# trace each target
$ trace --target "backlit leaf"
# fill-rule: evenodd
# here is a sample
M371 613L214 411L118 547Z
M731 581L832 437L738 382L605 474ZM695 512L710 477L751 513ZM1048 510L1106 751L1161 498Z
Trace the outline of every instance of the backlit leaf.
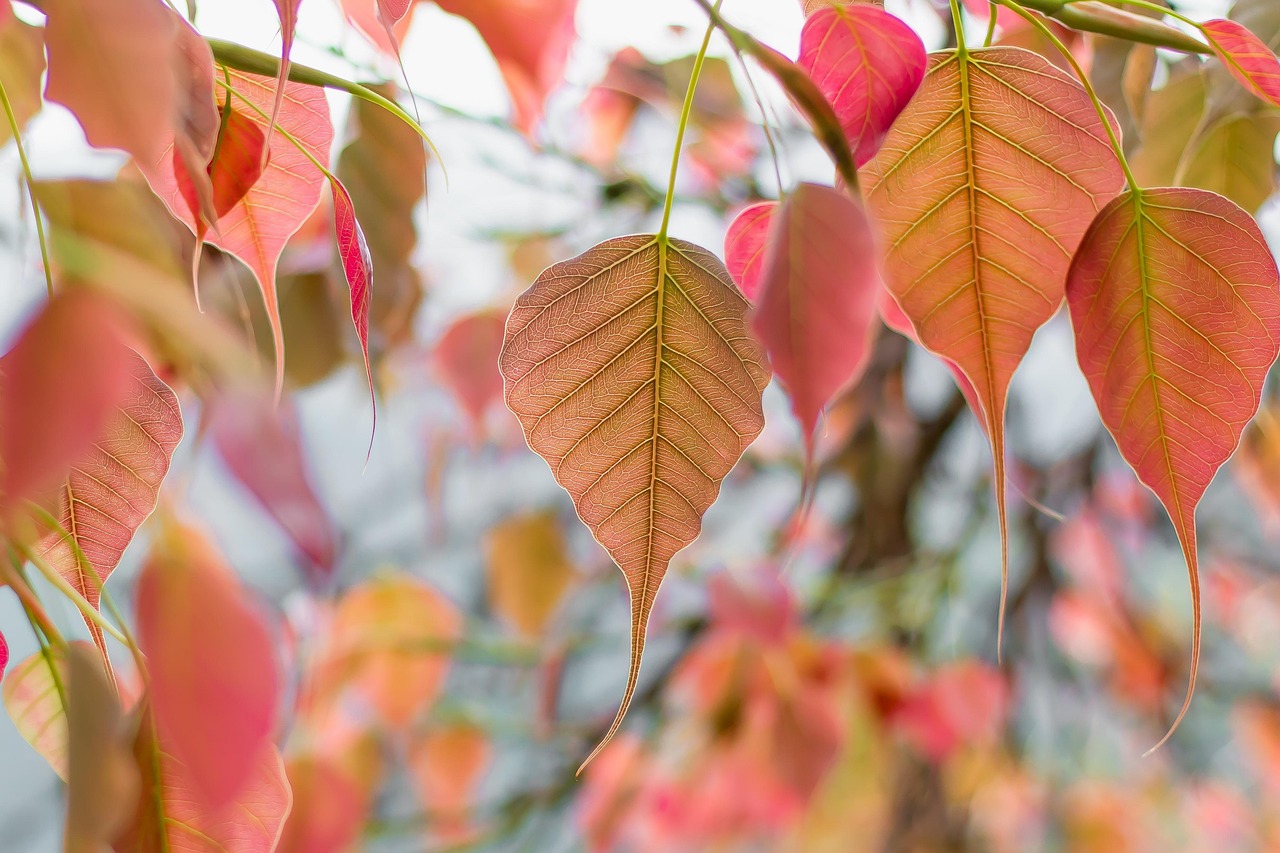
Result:
M575 578L575 573L556 515L552 512L540 512L510 518L492 527L486 537L486 563L490 605L494 611L526 638L536 639L543 635Z
M43 0L42 9L47 15L45 38L49 59L45 98L64 105L76 115L91 145L124 149L144 166L160 161L169 138L176 109L177 89L172 71L177 43L177 17L159 0L121 0L104 4L94 0Z
M762 351L744 325L747 304L716 257L689 242L637 234L604 241L578 257L549 267L517 301L509 317L501 360L507 404L521 421L529 446L547 460L557 481L570 493L580 516L624 572L631 600L630 657L626 690L619 711L597 753L617 730L636 687L648 620L659 585L672 557L700 533L702 516L718 495L720 483L764 425L760 398L770 375Z
M820 9L809 17L802 29L799 62L830 102L846 135L858 167L874 156L892 123L914 94L923 79L927 64L925 48L913 29L900 19L875 6L860 4Z
M68 779L68 735L66 709L70 673L66 648L58 646L44 652L38 651L15 665L5 677L0 689L8 715L19 733L48 763L55 773L64 781ZM69 645L87 650L92 654L93 645L82 641L74 641Z
M280 66L275 85L275 96L266 129L266 138L269 142L274 130L282 104L286 83L289 78L289 71L294 37L301 0L274 0L280 21L282 42Z
M3 84L19 128L23 127L42 108L41 91L42 76L45 69L44 29L26 24L13 16L10 8L6 19L0 20L0 80ZM12 137L12 132L7 121L0 124L0 144L6 144Z
M800 183L785 200L771 226L760 290L751 325L768 353L773 367L791 400L792 408L804 434L807 459L812 459L814 434L822 411L838 391L856 380L864 370L877 317L876 307L881 287L870 226L864 209L841 191L814 184Z
M749 301L755 301L759 292L764 265L764 251L773 215L777 208L777 202L765 201L753 205L741 211L730 224L725 239L725 265L732 279Z
M1126 460L1166 507L1181 543L1190 576L1195 627L1188 693L1166 740L1188 710L1199 661L1200 605L1195 520L1196 505L1220 466L1233 454L1245 425L1257 412L1263 381L1280 348L1280 280L1273 257L1253 220L1232 202L1201 190L1169 188L1126 193L1107 205L1090 228L1071 268L1066 293L1076 337L1078 358L1104 422Z
M188 768L176 757L164 735L159 733L151 713L143 713L133 751L142 775L143 794L129 830L115 843L116 853L275 853L292 800L282 758L269 742L254 760L246 782L233 802L219 809L209 808L200 796Z
M77 461L88 454L133 389L133 355L125 343L129 330L126 317L115 304L105 298L82 289L63 290L49 300L21 334L13 348L0 359L0 487L0 525L27 500L47 498Z
M568 55L576 35L574 20L578 0L512 0L499 4L486 0L435 0L444 11L466 18L473 24L493 54L512 98L515 113L513 124L526 135L531 135L542 114L546 97L562 80Z
M272 635L264 617L204 537L169 520L137 580L136 618L139 647L147 658L151 703L157 727L167 751L184 766L191 789L192 806L214 814L235 801L252 781L264 755L269 753L281 686Z
M413 4L408 4L405 12L388 31L381 7L386 0L339 0L347 20L377 47L389 56L396 57L399 53L399 45L407 32L413 8Z
M884 265L885 282L926 348L955 363L971 381L982 407L993 451L1002 544L1002 607L1007 583L1008 546L1005 498L1005 407L1009 383L1036 330L1058 310L1071 258L1095 212L1121 188L1122 175L1100 119L1082 86L1040 56L1012 47L935 54L923 86L892 128L882 150L867 168L867 203L887 249Z
M234 109L222 111L222 124L215 149L205 169L209 179L211 198L217 222L243 200L245 196L261 176L265 165L267 138L262 127L242 112ZM179 191L194 221L198 238L203 239L209 229L202 214L198 188L190 174L200 166L187 163L185 157L175 144L172 164Z
M214 403L210 423L212 441L230 472L258 501L289 537L308 562L308 578L318 587L324 585L332 575L336 561L337 543L332 521L312 488L308 474L296 410L291 398L285 397L277 406L266 393L229 393Z
M433 352L433 359L442 380L460 404L477 433L482 429L486 412L502 396L503 380L498 368L498 361L502 346L505 321L503 314L496 311L486 311L460 318L442 335Z
M174 56L174 75L177 89L173 144L176 164L181 160L182 172L177 177L190 185L195 202L193 209L208 223L216 222L218 215L214 208L213 188L208 169L221 124L219 110L216 104L213 57L208 44L189 23L175 15L178 20ZM141 164L145 175L153 172L155 164Z
M1280 59L1258 36L1237 21L1225 19L1207 21L1202 27L1207 39L1224 66L1240 83L1259 97L1280 107Z
M278 853L345 853L355 847L368 817L369 799L362 787L339 762L321 754L307 754L291 758L286 762L287 775L293 798L293 805L285 825Z
M370 250L363 231L357 219L351 197L336 175L330 180L334 210L334 220L338 251L349 293L351 317L360 344L369 390L373 421L370 443L376 430L376 399L369 353L369 317L373 268Z
M171 458L184 433L178 401L172 390L157 378L145 359L131 351L128 360L130 379L127 393L88 453L79 458L58 493L55 513L60 528L48 533L38 545L44 559L92 605L98 606L103 585L114 570L135 532L156 507L159 489L169 469ZM105 644L100 626L86 620L91 634L105 655Z

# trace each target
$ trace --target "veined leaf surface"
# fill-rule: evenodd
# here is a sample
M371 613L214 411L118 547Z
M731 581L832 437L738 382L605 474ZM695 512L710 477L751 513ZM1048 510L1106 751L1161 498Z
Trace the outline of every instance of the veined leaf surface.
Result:
M1008 385L1036 330L1058 310L1071 258L1095 212L1121 189L1122 174L1097 111L1081 86L1042 57L1015 47L936 53L923 86L894 125L880 153L867 167L867 202L887 249L884 265L886 284L926 348L955 363L972 383L983 409L994 455L997 505L1001 523L1003 574L1007 575L1007 520L1005 516L1004 417Z
M742 210L729 225L725 240L725 265L732 279L749 301L757 298L763 272L765 246L773 216L778 206L776 201L764 201L750 206Z
M770 375L762 350L744 325L747 304L716 257L693 244L652 235L635 235L607 240L575 258L549 267L517 301L509 317L500 363L508 405L521 421L529 446L547 460L557 481L570 493L580 516L624 572L631 599L630 663L626 690L618 714L593 758L617 730L635 689L649 619L657 589L672 557L700 534L702 516L718 495L720 483L764 425L760 398Z
M1237 21L1225 19L1216 19L1203 24L1204 32L1211 46L1229 72L1243 85L1259 97L1280 107L1280 59L1258 36Z
M1263 382L1280 349L1280 276L1264 238L1249 215L1225 198L1201 190L1166 188L1125 194L1111 202L1088 230L1070 271L1066 292L1077 343L1077 355L1104 422L1141 481L1160 498L1176 528L1189 570L1195 626L1188 693L1168 738L1187 711L1194 688L1199 657L1200 607L1195 521L1196 506L1220 466L1234 453L1244 427L1257 411Z
M68 778L68 746L67 701L70 673L67 648L77 646L92 650L91 645L83 641L73 641L68 647L52 646L47 652L38 651L16 664L4 679L1 691L7 712L14 726L22 736L45 760L53 771L65 782Z

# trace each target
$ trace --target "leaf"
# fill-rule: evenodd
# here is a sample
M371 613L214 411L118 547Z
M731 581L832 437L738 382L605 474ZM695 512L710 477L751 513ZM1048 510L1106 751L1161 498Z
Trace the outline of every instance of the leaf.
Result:
M26 24L12 14L11 6L6 6L0 21L0 80L3 84L18 126L23 127L42 109L41 88L42 77L45 70L44 29ZM0 144L6 144L12 137L12 131L7 121L0 124Z
M214 192L208 169L222 123L219 109L216 104L213 57L208 44L189 23L174 14L174 18L178 20L174 56L174 75L177 86L174 129L174 149L175 163L180 159L183 167L177 179L190 185L195 202L191 210L210 224L216 222L219 215L214 207ZM149 175L154 171L149 164L143 164L143 173Z
M571 494L579 515L623 571L631 598L630 657L627 684L621 706L595 756L617 730L636 687L648 620L659 585L673 555L699 535L702 515L718 495L720 482L763 427L761 394L770 377L763 353L744 325L747 304L716 257L691 243L648 234L609 239L575 258L549 267L517 301L509 317L500 363L508 405L522 423L529 446L548 462L557 481Z
M122 0L106 3L89 0L43 0L42 9L47 15L45 38L49 60L45 98L64 105L76 115L91 146L125 149L143 167L160 161L171 133L178 95L173 73L177 36L177 16L158 0Z
M129 830L115 844L116 853L275 853L292 800L282 761L274 746L267 744L254 761L249 777L235 801L220 809L211 809L204 805L190 777L190 770L173 753L163 735L159 734L151 712L143 714L134 746L134 756L142 773L143 795Z
M886 248L884 280L925 348L955 363L972 383L982 407L993 452L1002 549L1001 637L1008 569L1004 418L1008 385L1036 330L1059 309L1071 257L1094 213L1121 188L1122 174L1094 105L1079 84L1040 56L1012 47L935 54L923 86L892 128L882 150L866 169L867 204Z
M56 646L35 653L14 666L0 686L5 706L13 725L22 736L46 761L54 772L65 782L68 778L68 735L66 711L69 679L68 647ZM73 641L69 646L93 651L92 644L82 641Z
M4 637L3 633L0 633L0 680L2 680L10 657L10 651L7 642Z
M1200 606L1195 521L1196 506L1219 467L1233 454L1245 425L1256 413L1265 376L1280 349L1280 280L1273 257L1252 218L1228 200L1200 190L1169 188L1128 192L1111 202L1092 224L1071 267L1066 293L1076 337L1078 358L1106 426L1141 481L1159 497L1174 524L1189 570L1194 618L1193 648L1187 698L1163 742L1177 729L1191 702L1199 660Z
M1130 166L1141 186L1166 186L1174 183L1185 151L1196 133L1197 123L1205 109L1206 84L1204 75L1196 71L1191 73L1173 74L1163 87L1148 94L1146 111L1141 128L1142 144L1130 155ZM1233 83L1231 88L1239 90Z
M574 20L578 0L513 0L500 4L485 0L435 0L445 12L461 16L472 23L493 54L512 98L515 114L512 124L527 136L531 136L542 115L546 97L562 80L569 52L576 36Z
M1258 36L1237 21L1225 19L1215 19L1202 24L1202 29L1210 45L1227 70L1247 89L1251 91L1258 97L1280 107L1280 59Z
M407 728L437 697L449 668L452 649L462 632L462 618L453 604L432 587L411 576L400 573L381 576L348 590L336 608L328 641L318 658L315 695L322 705L333 703L349 694L368 704L382 722L398 731Z
M527 639L538 639L546 632L564 597L576 579L576 573L568 554L562 532L553 512L540 512L511 517L490 528L485 540L487 578L490 605L495 612Z
M810 76L831 104L853 152L856 164L861 167L875 154L893 122L915 93L924 77L927 61L924 45L911 27L898 18L875 6L860 4L818 10L807 19L801 34L799 64Z
M139 792L139 774L130 749L131 733L112 684L94 652L81 646L69 648L69 705L67 713L69 768L65 849L70 853L98 853L125 829L130 815L135 810Z
M212 440L229 471L258 501L308 560L308 577L317 588L330 581L336 564L337 542L331 519L312 488L307 471L296 410L290 397L275 405L268 394L247 392L230 392L214 404L209 426Z
M0 527L29 500L45 500L77 461L89 453L132 388L132 356L124 341L131 332L126 317L112 301L81 289L61 290L46 303L37 317L25 328L11 350L0 361Z
M740 212L730 224L725 239L725 265L732 279L749 301L755 301L758 296L764 269L764 251L773 215L777 207L777 202L765 201L750 206Z
M275 128L283 101L289 74L290 63L295 31L301 0L274 0L281 26L282 49L278 75L275 84L275 96L265 132L268 143Z
M184 433L178 399L137 352L129 352L127 362L130 377L126 393L88 453L81 456L58 492L56 514L59 528L45 535L37 546L44 560L93 606L98 607L103 585L113 572L136 531L155 508L160 487L168 471L173 454ZM91 634L105 657L105 641L100 626L85 619Z
M775 372L791 398L792 410L803 429L807 461L812 462L814 436L819 416L838 391L857 381L865 368L877 315L877 302L881 287L870 225L864 210L841 191L815 184L801 183L789 194L771 226L758 299L752 318L752 327L768 353Z
M215 150L205 169L209 179L212 205L217 222L239 204L262 175L265 165L267 136L261 126L235 108L221 111L221 125ZM199 190L191 175L198 166L187 162L179 149L175 146L172 162L175 181L193 219L197 237L203 241L208 229L203 218Z
M268 162L260 177L237 204L221 217L207 238L210 243L238 257L253 271L263 294L275 346L277 386L283 383L284 346L276 289L276 275L280 255L291 236L301 227L319 204L325 175L312 161L328 163L333 130L323 89L292 82L286 86L278 126L300 143L306 155L281 133L273 135L268 147ZM234 93L231 98L232 107L266 132L266 120L275 98L275 80L228 69L227 78ZM174 176L170 148L155 171L146 173L151 185L173 213L195 234L199 228Z
M483 429L485 414L494 402L502 396L503 380L498 368L498 361L502 346L505 320L502 314L496 311L485 311L463 317L452 324L440 338L433 352L433 359L443 382L454 396L470 420L473 429L479 432Z
M335 175L330 181L334 207L334 221L338 250L349 292L352 322L359 340L367 378L373 419L370 441L370 452L376 427L377 414L376 399L369 353L369 316L373 267L370 251L363 231L356 217L350 194Z
M409 4L404 15L396 22L389 36L381 12L380 4L385 0L339 0L346 19L373 44L389 56L396 58L399 54L399 45L408 31L413 5Z
M272 634L263 616L204 537L169 521L138 578L136 606L138 645L147 658L151 706L162 740L175 759L184 766L191 786L191 803L202 812L217 812L235 801L252 781L263 755L269 753L281 687Z
M408 757L409 766L425 809L431 817L434 834L447 844L456 845L474 837L476 831L469 824L476 789L492 760L493 745L484 731L472 725L463 723L431 731L414 743Z
M286 764L287 775L293 796L293 806L284 827L278 853L344 853L356 847L367 818L370 804L367 794L341 763L321 754L307 754L289 759Z
M1280 117L1264 114L1231 116L1208 129L1195 149L1187 152L1185 164L1180 171L1178 184L1203 189L1223 195L1248 211L1256 212L1271 195L1276 185L1275 141L1280 130Z

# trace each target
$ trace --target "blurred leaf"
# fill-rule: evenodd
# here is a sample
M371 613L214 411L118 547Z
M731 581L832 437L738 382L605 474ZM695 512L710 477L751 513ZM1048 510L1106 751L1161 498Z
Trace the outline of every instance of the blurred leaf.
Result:
M776 201L765 201L750 206L741 211L730 224L725 239L725 257L726 267L732 278L747 299L753 302L757 300L764 271L764 260L766 244L773 215L779 205Z
M0 13L0 80L3 84L19 127L23 127L42 109L41 84L45 66L44 29L21 22L13 15L10 6L6 5ZM0 145L6 144L12 137L12 131L7 121L0 124Z
M505 323L505 315L497 311L485 311L463 317L454 322L440 338L433 352L433 359L441 378L463 409L477 435L482 434L486 412L501 397L503 385L498 363L502 346Z
M377 47L389 56L398 56L398 47L408 30L414 5L410 3L403 16L398 19L391 29L394 42L389 36L384 22L380 17L380 7L385 0L339 0L346 19Z
M428 825L434 835L447 844L462 844L477 833L470 820L476 789L491 761L493 749L490 740L484 731L471 725L460 724L429 731L410 746L408 763L423 805L429 817Z
M568 555L562 531L554 512L547 511L511 517L493 526L486 535L487 573L490 607L518 632L529 639L537 639L546 632L564 597L576 580L576 573Z
M288 759L286 770L293 797L293 805L286 821L278 853L344 853L356 848L369 815L370 799L368 794L340 763L320 754L305 754Z
M1280 114L1255 113L1226 118L1210 128L1200 137L1198 147L1186 153L1178 183L1211 191L1227 197L1249 212L1256 213L1276 188L1275 142L1280 129Z
M1197 122L1204 110L1206 85L1204 76L1197 71L1183 72L1175 71L1165 85L1149 94L1143 121L1142 143L1130 157L1131 168L1139 182L1145 186L1168 186L1173 184L1183 155L1196 132Z
M19 663L5 677L2 687L4 703L15 728L65 782L68 778L68 736L66 710L70 672L66 647L51 647L47 651L35 653ZM71 645L92 651L92 644L76 640Z

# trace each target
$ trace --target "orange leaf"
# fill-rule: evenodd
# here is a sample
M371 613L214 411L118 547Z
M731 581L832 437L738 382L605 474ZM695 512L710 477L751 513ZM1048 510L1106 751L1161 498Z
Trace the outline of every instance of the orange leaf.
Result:
M271 741L281 685L271 633L266 621L210 544L193 530L167 526L137 579L137 643L147 658L152 708L164 745L185 768L192 788L192 805L203 811L214 812L234 802L250 781Z
M650 235L613 238L544 271L517 301L509 317L501 360L507 404L521 421L530 447L549 462L555 479L571 494L579 515L624 572L631 600L630 657L626 690L617 716L593 757L617 731L635 689L649 617L658 588L672 557L700 534L702 516L719 494L720 483L764 425L760 398L770 375L759 346L744 326L747 304L716 257L691 243Z
M410 749L409 766L434 829L443 841L454 844L461 843L475 832L467 823L477 785L491 761L492 745L485 732L471 725L460 724L430 732L416 742Z
M486 536L487 574L491 607L521 634L533 640L543 635L576 577L556 515L552 512L540 512L510 518L492 527Z
M1189 570L1194 618L1193 652L1187 694L1182 708L1161 744L1174 732L1190 705L1199 661L1200 603L1195 522L1196 505L1221 465L1234 453L1244 427L1257 411L1264 378L1280 350L1280 278L1272 254L1252 218L1232 202L1203 190L1167 188L1126 193L1107 205L1090 228L1071 267L1066 292L1076 338L1078 358L1104 422L1129 465L1163 503L1175 527Z
M464 317L453 323L436 344L433 354L441 379L461 405L470 420L472 428L479 432L482 428L487 410L502 395L502 377L498 369L498 360L503 341L504 317L497 311L487 311Z
M56 774L65 781L68 777L67 687L70 673L66 648L54 645L47 652L37 652L15 665L5 678L2 687L4 704L14 726L26 741L45 759ZM75 640L69 646L92 649L91 644Z
M290 758L286 764L288 780L293 794L293 806L284 827L283 834L277 853L344 853L355 847L367 818L369 803L368 794L339 762L325 756L316 754Z
M1280 59L1258 36L1237 21L1225 19L1207 21L1203 26L1204 33L1218 57L1229 72L1244 86L1260 98L1280 107Z
M1000 632L1002 637L1008 561L1004 419L1008 385L1034 334L1059 308L1070 260L1093 214L1121 188L1122 174L1094 105L1079 83L1038 55L1012 47L935 54L923 86L892 128L882 150L867 168L867 202L888 248L884 266L887 285L925 348L955 363L971 382L981 403L993 451L1002 549Z
M574 24L577 0L507 0L501 4L488 0L437 0L437 4L446 12L464 17L473 24L494 55L512 98L515 110L514 125L528 137L542 116L544 103L551 90L561 82L569 52L576 35Z
M159 379L140 355L131 351L128 359L131 375L129 391L88 454L78 461L59 491L56 515L61 529L46 534L38 545L44 559L92 605L98 606L103 585L114 570L135 532L156 507L159 489L169 469L172 456L184 433L178 401L172 390ZM91 634L105 656L105 643L100 626L86 620Z

